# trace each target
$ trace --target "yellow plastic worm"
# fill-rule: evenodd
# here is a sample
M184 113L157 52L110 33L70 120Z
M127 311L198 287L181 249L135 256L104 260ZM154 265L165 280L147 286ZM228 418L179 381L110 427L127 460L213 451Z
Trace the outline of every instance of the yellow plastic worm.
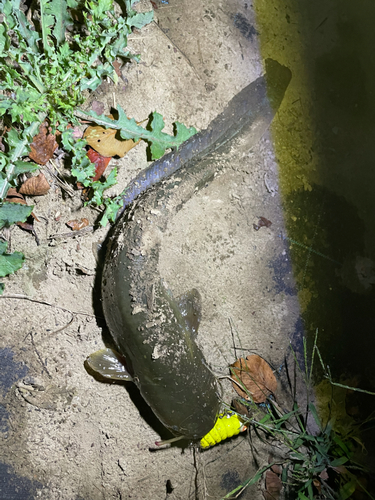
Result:
M220 413L214 426L209 433L206 434L200 441L201 448L206 449L217 444L223 440L231 437L245 431L247 427L236 413L225 411L227 412Z

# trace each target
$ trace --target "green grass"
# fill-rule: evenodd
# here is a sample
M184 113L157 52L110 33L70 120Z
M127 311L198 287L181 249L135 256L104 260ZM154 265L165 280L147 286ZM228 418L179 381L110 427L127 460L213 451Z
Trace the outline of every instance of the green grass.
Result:
M334 419L329 419L324 423L315 406L309 399L313 386L313 376L314 362L317 356L325 377L332 385L373 395L370 391L364 391L334 382L331 377L329 369L324 363L318 348L316 335L310 358L307 351L307 345L304 339L304 371L300 367L295 352L292 350L296 365L303 378L307 396L306 408L301 408L296 401L290 411L284 411L272 398L268 398L263 414L259 417L259 406L251 401L241 400L242 404L247 406L249 415L257 415L257 417L242 417L250 432L254 431L258 437L269 445L271 441L282 455L280 459L260 469L254 477L245 481L226 495L224 499L235 498L247 487L258 482L265 472L275 463L282 466L281 479L286 498L295 498L302 500L319 498L318 488L322 498L344 500L349 499L357 487L370 498L374 498L364 487L359 485L359 478L365 474L365 468L355 460L358 443L360 443L358 426L352 425L344 434L336 430ZM314 432L309 431L307 424L312 418L316 428ZM243 390L251 397L245 386L237 379ZM369 418L366 423L373 419Z

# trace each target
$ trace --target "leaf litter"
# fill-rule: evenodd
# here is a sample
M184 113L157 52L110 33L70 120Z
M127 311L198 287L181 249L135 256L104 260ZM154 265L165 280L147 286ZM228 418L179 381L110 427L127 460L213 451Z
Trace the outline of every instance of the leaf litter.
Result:
M58 147L56 140L56 135L51 132L52 128L47 126L46 122L40 125L39 132L33 139L33 141L30 145L31 152L29 154L29 158L36 162L37 164L41 165L45 165L53 156L55 151Z
M105 215L101 221L102 225L114 220L121 202L117 197L113 200L105 196L104 192L116 183L117 171L115 167L105 179L103 173L111 156L122 156L141 139L148 142L152 160L161 157L168 148L176 148L197 131L176 121L174 135L163 133L164 121L160 114L153 112L146 128L127 118L122 108L118 107L118 121L93 112L78 112L79 106L83 104L89 92L93 91L108 77L116 84L121 76L121 62L139 61L139 56L130 52L127 48L128 35L135 29L140 29L153 21L153 11L137 12L133 7L137 0L126 0L118 13L113 0L100 0L96 2L85 2L81 0L42 0L36 3L32 2L25 13L21 7L21 0L0 0L0 9L2 13L0 20L0 113L2 123L0 158L0 227L8 227L15 223L24 223L32 209L19 203L8 203L7 196L9 189L20 185L19 175L37 171L40 165L48 166L62 149L70 166L70 174L90 192L90 198L85 202L105 208ZM87 141L77 133L82 115L104 129L100 132L111 140L103 141L108 150L98 151L98 138L94 147L104 158L97 156L93 162L87 154ZM22 187L31 195L36 184L42 184L42 176L29 181ZM101 105L95 105L95 110L102 113ZM40 195L45 192L36 190L32 195ZM7 274L5 267L0 272Z
M252 399L255 403L264 403L269 395L275 393L277 388L277 380L270 366L264 359L257 355L253 354L246 357L246 360L242 358L237 359L235 363L231 365L231 372L232 384L237 393L246 400Z
M89 146L104 157L113 157L115 156L122 157L126 154L140 142L140 139L136 142L132 139L125 140L117 137L119 134L118 130L104 127L99 125L94 126L89 126L85 131L83 136ZM113 116L107 117L113 120Z

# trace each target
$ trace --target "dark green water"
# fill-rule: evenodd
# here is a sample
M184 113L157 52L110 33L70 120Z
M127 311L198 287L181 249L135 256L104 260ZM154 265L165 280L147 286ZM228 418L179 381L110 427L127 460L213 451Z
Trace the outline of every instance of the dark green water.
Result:
M319 347L336 380L356 378L356 384L363 389L375 391L375 118L375 2L365 1L357 2L342 0L306 1L257 0L256 4L262 57L272 57L290 68L293 74L291 88L273 129L276 153L280 171L280 185L293 266L306 332L310 338L319 330ZM366 405L371 409L375 402L374 396Z

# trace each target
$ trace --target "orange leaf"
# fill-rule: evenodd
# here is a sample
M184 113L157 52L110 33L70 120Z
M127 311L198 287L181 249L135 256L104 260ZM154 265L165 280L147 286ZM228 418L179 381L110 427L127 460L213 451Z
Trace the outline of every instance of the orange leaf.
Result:
M71 220L66 223L68 227L69 227L74 231L78 231L89 225L89 221L87 218L83 218L79 220L77 219L75 220Z
M240 358L232 365L232 379L238 382L240 381L246 388L248 392L246 392L239 387L236 383L232 382L234 388L240 396L248 400L250 399L249 392L255 403L263 403L271 393L275 393L277 386L277 382L270 366L264 359L257 355L249 355L246 359Z
M87 155L91 162L95 164L95 175L92 180L94 181L98 181L103 174L111 159L111 157L105 157L90 147L87 152Z
M55 135L53 134L47 134L49 130L48 130L46 122L40 125L38 136L37 134L33 139L33 141L30 145L31 151L29 157L37 163L43 165L47 163L52 157L54 152L58 146Z
M98 126L90 126L85 130L84 137L89 145L104 157L110 157L117 156L122 157L140 142L140 140L136 142L130 139L128 140L124 140L120 138L117 130ZM113 118L111 114L109 118Z

